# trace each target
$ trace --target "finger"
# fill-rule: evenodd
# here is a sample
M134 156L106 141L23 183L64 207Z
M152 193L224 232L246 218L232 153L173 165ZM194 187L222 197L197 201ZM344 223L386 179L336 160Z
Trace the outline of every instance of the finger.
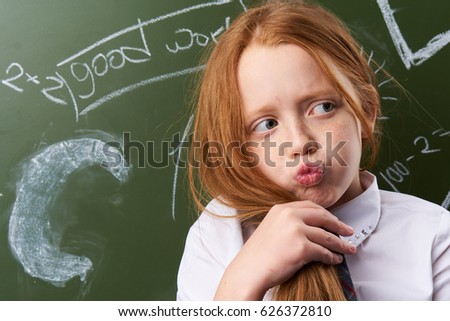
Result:
M318 244L314 243L310 243L308 247L308 254L310 254L306 256L307 260L306 264L307 263L311 263L309 262L316 261L321 262L325 264L330 264L334 265L339 264L343 261L343 256L340 254L333 252L326 248Z
M356 246L347 242L347 241L341 239L336 235L328 231L321 228L311 227L305 231L306 236L310 242L314 243L326 248L331 251L340 253L345 254L352 254L356 253Z
M335 216L325 209L323 208L310 208L309 210L302 214L304 223L310 226L320 227L338 235L349 236L353 235L354 231L352 227L346 224L341 221Z

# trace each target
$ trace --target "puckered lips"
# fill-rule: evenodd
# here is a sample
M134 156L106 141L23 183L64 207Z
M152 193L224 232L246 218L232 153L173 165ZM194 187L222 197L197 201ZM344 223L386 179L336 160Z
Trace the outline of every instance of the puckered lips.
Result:
M324 169L322 165L320 165L312 163L306 163L301 165L297 173L296 179L298 183L304 186L312 186L317 184L322 180L324 172Z

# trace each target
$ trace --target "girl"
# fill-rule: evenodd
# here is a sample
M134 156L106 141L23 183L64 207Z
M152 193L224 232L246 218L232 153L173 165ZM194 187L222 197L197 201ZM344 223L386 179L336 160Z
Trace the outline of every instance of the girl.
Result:
M379 129L376 121L380 107L375 76L354 40L341 22L331 14L318 6L296 2L273 2L243 13L222 36L210 56L200 87L193 140L192 158L198 161L190 169L190 180L195 199L203 212L189 232L179 271L177 299L182 300L340 300L351 299L353 289L350 280L344 280L336 267L347 268L342 263L346 259L358 300L450 300L450 213L441 207L411 196L379 190L374 175L359 168L372 165L376 155Z

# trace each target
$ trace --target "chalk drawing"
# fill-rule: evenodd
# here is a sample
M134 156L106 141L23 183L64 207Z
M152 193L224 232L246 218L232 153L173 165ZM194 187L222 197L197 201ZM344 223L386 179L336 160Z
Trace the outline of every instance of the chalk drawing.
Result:
M138 88L146 86L150 84L169 79L185 75L199 71L203 69L205 65L201 65L196 67L190 68L175 72L161 75L147 79L131 85L127 86L115 91L108 94L104 96L90 104L78 114L84 115L91 111L95 109L106 102L118 97L126 93L134 90Z
M401 32L399 26L394 17L394 11L391 7L388 0L377 0L378 5L382 13L387 26L395 46L406 68L409 69L413 66L418 66L430 58L445 46L450 43L450 30L439 34L434 37L428 42L426 46L413 53Z
M244 11L247 11L247 9L246 5L245 5L243 0L239 0L240 3Z
M175 222L175 213L176 195L176 191L178 175L179 164L181 156L182 148L184 142L186 142L187 136L188 136L191 129L194 118L194 117L195 116L191 115L185 128L179 145L171 152L168 154L171 155L177 154L176 162L175 167L172 188L172 204L171 208L172 212L172 218Z
M383 101L384 100L398 101L398 98L390 96L383 96L381 97Z
M393 164L384 170L379 172L379 174L383 179L394 191L399 192L399 190L395 183L403 183L404 179L412 175L409 168L402 162L396 160ZM437 153L443 151L439 148L431 148L428 137L423 136L417 136L413 141L414 145L421 148L419 153L424 155L428 154ZM450 132L442 128L439 129L434 131L433 130L432 135L437 135L440 137L446 137ZM406 162L409 162L415 160L417 155L411 155L406 158ZM450 201L446 199L443 204Z
M207 2L182 9L151 19L147 20L131 26L123 29L108 36L100 40L58 63L57 66L59 67L77 58L94 49L111 40L133 31L158 22L177 16L181 15L200 9L213 6L220 6L229 3L234 2L231 0L221 0L217 1Z
M10 218L8 239L12 252L28 274L57 286L64 286L67 281L77 276L84 282L88 273L93 267L90 258L61 252L58 244L53 244L47 237L51 229L48 213L58 194L66 182L70 174L77 170L107 161L104 151L106 146L104 141L96 138L78 138L60 142L49 146L30 159L24 166L23 175L16 188L16 198ZM125 182L128 176L129 168L123 160L122 165L112 168L105 168L121 183ZM124 154L120 153L122 160Z
M100 105L131 91L147 85L196 72L204 67L197 64L155 75L107 93L99 93L97 88L104 88L96 84L111 71L116 71L125 67L127 63L134 64L149 63L152 59L144 28L172 18L178 17L204 9L222 6L235 3L245 11L247 9L243 1L229 0L217 0L209 1L187 7L143 21L137 17L137 23L111 34L97 41L56 64L57 68L64 68L67 64L68 72L54 72L54 74L41 77L44 81L39 81L39 76L33 73L29 73L17 62L11 63L6 70L6 78L0 80L2 84L19 93L25 92L17 83L23 84L24 79L27 83L34 86L41 85L40 91L47 99L59 105L65 106L72 102L76 123L80 115L84 115L100 106ZM181 34L182 38L188 35L187 43L180 44L181 39L170 45L165 44L167 51L172 54L190 49L194 46L205 47L210 41L217 42L218 37L229 28L231 19L229 16L225 16L224 21L205 34L192 31L188 28L176 29L175 36ZM119 47L109 48L104 52L92 52L99 50L101 46L122 36L130 34L132 32L138 32L142 43L142 47L132 47L123 44ZM84 85L84 92L77 92L77 86L73 87L73 80ZM93 58L89 56L81 57L89 53L94 53ZM71 74L70 78L66 79L62 74ZM158 46L154 42L152 46ZM84 59L78 62L77 59Z
M385 85L393 81L394 80L393 78L389 78L389 79L383 81L378 84L379 89L380 88Z
M384 67L386 63L386 61L382 61L384 62L375 70L375 74L378 74Z

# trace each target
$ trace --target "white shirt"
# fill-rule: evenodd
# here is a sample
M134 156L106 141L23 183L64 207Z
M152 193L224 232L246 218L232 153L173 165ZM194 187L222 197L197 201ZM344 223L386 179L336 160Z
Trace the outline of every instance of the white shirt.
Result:
M361 182L365 191L354 199L331 211L341 220L354 228L355 233L352 237L344 238L358 246L357 254L345 256L355 288L358 300L450 300L450 213L440 206L409 195L379 190L375 176L367 172L361 172ZM205 211L194 224L189 232L179 270L177 300L212 300L218 285L226 268L243 246L242 228L237 218L217 217ZM236 210L225 206L214 200L207 207L207 211L223 216L230 216L236 214ZM270 292L264 298L270 300Z

